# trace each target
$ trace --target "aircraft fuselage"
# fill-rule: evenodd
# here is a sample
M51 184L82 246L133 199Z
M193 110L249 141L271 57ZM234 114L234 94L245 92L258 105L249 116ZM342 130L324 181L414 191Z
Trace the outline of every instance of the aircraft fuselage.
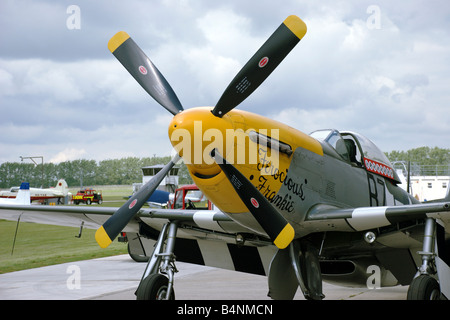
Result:
M366 157L353 161L339 153L339 147L334 147L328 142L318 140L300 131L279 122L248 112L237 110L232 110L222 118L215 117L211 112L212 108L202 107L182 111L174 117L169 127L169 135L175 149L183 158L193 178L194 182L217 207L239 223L263 235L265 233L238 196L230 182L209 154L215 148L247 178L272 205L294 228L297 236L303 236L313 231L305 227L304 222L308 214L319 206L327 206L331 208L350 208L404 204L411 203L412 199L391 179L368 170L364 164ZM335 228L339 231L348 231L349 225Z

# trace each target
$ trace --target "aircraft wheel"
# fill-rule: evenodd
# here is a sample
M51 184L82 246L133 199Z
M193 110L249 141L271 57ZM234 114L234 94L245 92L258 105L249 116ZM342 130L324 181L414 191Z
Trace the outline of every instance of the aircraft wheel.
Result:
M137 293L137 300L161 300L165 299L168 287L168 278L160 274L151 274L143 280L141 284ZM173 289L170 296L170 300L174 300L175 296Z
M428 275L421 275L414 279L411 283L408 290L407 297L408 300L440 300L440 288L437 280L432 277Z

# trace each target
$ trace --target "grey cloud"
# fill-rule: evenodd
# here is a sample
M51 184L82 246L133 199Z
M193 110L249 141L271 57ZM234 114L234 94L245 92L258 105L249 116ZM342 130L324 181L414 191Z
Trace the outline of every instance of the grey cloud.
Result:
M290 0L277 3L268 0L254 1L167 0L114 2L76 0L81 12L81 30L71 30L66 27L67 7L75 2L32 1L4 2L0 3L0 28L9 32L2 34L0 53L0 108L3 115L0 119L0 135L5 136L11 131L17 136L9 141L1 140L0 161L17 158L23 151L47 153L49 160L67 149L78 148L85 150L84 157L102 158L125 154L149 155L167 149L167 136L166 112L147 95L107 50L107 41L119 30L126 30L144 50L169 81L185 107L215 104L232 78L287 15L296 14L307 22L308 32L305 37L264 84L238 108L273 117L279 115L281 120L307 132L327 126L360 131L379 143L384 151L417 147L434 133L440 133L431 143L448 148L449 129L432 122L450 120L446 108L448 103L449 67L447 63L450 54L448 17L450 9L445 1L431 3L417 0L406 2L377 1L381 15L381 29L367 29L368 7L373 1L333 1L309 2ZM97 136L103 142L98 145L80 140L78 135ZM153 123L156 116L166 120L166 125ZM419 118L425 120L420 125L420 132L414 128Z

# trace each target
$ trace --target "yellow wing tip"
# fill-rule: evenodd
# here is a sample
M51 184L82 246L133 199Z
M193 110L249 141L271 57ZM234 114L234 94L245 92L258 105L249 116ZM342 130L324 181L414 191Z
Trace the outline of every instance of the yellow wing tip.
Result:
M285 19L284 23L299 39L303 38L307 31L307 27L305 23L298 17L294 15L292 15Z
M112 242L112 241L106 232L103 226L102 226L96 231L95 236L95 238L97 242L101 248L107 248Z
M112 53L130 37L127 33L123 31L120 31L114 35L109 41L108 44L108 48Z
M295 231L293 227L288 223L282 230L274 241L274 244L280 249L285 249L293 240L295 235Z

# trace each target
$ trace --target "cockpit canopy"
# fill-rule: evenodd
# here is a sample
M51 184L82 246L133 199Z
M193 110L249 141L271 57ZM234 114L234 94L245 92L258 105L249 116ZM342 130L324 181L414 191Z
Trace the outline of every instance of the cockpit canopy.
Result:
M357 133L346 131L340 132L334 129L328 129L324 130L316 130L309 135L318 140L326 142L335 149L338 154L346 161L350 162L354 165L362 167L371 172L385 177L390 179L397 183L401 183L399 178L385 154L371 141L367 138Z

